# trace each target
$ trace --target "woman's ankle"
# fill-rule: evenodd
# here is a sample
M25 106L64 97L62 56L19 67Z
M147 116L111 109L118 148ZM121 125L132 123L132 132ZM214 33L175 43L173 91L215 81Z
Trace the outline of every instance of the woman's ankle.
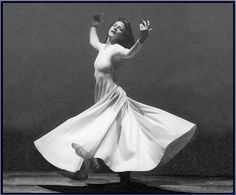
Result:
M128 183L130 180L130 173L132 172L128 171L126 172L120 172L118 173L120 178L120 183Z

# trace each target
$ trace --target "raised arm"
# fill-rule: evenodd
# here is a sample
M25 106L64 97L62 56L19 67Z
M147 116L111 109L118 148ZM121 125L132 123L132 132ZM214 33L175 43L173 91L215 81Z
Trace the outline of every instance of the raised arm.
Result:
M136 42L132 47L133 48L127 49L122 47L119 52L119 57L124 58L130 58L134 57L136 53L138 53L141 49L143 44L147 38L149 34L149 33L152 29L150 27L150 22L148 21L142 21L144 22L140 24L140 36L138 40Z
M92 25L90 29L90 37L89 35L90 40L90 44L97 50L99 50L101 48L102 44L99 40L97 33L97 30L96 29L100 24L102 20L102 16L101 14L97 14L93 16Z

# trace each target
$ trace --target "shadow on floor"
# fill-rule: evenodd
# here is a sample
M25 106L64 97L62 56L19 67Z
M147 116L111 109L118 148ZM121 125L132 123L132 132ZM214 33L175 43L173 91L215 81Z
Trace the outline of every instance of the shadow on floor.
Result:
M105 193L135 193L133 194L142 193L146 193L165 194L172 194L170 193L179 194L183 194L183 192L170 191L168 190L161 189L154 187L150 187L144 184L136 182L131 182L127 183L119 183L99 184L86 184L88 185L83 187L73 186L67 186L47 185L40 185L40 187L42 187L46 189L63 193L96 193L100 194Z

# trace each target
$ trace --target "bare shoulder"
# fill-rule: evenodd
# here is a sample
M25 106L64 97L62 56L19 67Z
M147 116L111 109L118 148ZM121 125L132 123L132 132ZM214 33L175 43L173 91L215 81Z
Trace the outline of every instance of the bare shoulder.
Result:
M120 53L122 53L123 49L126 49L124 47L118 44L114 44L112 47L113 60L118 61L116 60L120 61L120 56L121 58Z
M112 53L113 54L117 54L115 53L119 52L122 48L123 47L118 44L110 45L111 46L106 46L106 44L104 44L101 48L101 50L108 51Z
M119 44L115 44L114 46L116 50L121 50L125 48Z
M115 52L118 53L122 53L126 51L127 50L129 50L124 47L118 44L115 44L114 47Z

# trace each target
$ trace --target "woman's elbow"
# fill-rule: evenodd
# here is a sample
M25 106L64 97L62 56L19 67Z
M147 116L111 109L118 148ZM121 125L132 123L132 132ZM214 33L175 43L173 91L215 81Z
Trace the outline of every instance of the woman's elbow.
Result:
M96 45L95 41L91 40L89 42L91 46L96 47Z
M90 40L89 42L92 47L94 45L92 41Z

